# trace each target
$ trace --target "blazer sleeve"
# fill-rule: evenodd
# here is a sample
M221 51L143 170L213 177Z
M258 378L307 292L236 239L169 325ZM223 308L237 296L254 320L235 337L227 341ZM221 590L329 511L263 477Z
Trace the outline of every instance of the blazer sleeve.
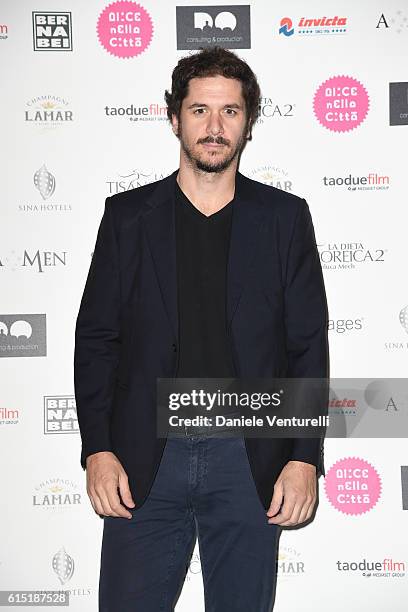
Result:
M303 198L295 220L289 247L286 269L285 298L285 318L288 373L288 378L315 378L324 379L323 387L328 389L329 365L328 338L328 317L327 302L322 271L315 238L314 227L307 202ZM310 463L316 466L318 475L325 474L324 461L324 435L319 438L294 438L291 459ZM320 413L327 414L327 401Z
M82 442L81 465L85 470L87 456L100 451L111 451L110 424L115 375L119 359L120 339L120 285L118 245L114 230L111 199L107 197L104 212L98 231L96 243L76 321L74 359L74 381L78 420Z

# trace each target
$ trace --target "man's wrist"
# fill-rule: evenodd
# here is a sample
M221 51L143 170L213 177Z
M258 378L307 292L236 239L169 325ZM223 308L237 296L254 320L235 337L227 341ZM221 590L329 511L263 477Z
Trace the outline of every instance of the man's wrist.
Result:
M292 463L299 464L302 466L309 468L315 472L317 472L317 467L315 464L301 460L296 459L292 459L287 463Z
M87 468L88 466L88 464L93 462L97 457L98 456L99 457L102 455L112 455L114 454L110 451L98 451L91 454L90 454L86 457L86 461L85 462Z

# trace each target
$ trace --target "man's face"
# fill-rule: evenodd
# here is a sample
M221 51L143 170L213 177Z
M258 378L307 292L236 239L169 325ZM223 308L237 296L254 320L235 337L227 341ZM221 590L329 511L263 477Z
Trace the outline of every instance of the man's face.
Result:
M244 147L248 133L244 98L243 100L241 82L235 79L229 79L218 75L213 77L193 78L189 83L188 94L182 103L179 122L173 114L172 124L173 129L180 140L181 146L187 158L195 169L211 173L224 171L240 153Z

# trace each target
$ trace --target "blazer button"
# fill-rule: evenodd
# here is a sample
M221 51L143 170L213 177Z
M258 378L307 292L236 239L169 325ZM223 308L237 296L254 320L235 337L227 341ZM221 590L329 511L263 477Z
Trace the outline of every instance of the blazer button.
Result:
M172 347L174 352L177 352L177 346L174 342L172 345Z

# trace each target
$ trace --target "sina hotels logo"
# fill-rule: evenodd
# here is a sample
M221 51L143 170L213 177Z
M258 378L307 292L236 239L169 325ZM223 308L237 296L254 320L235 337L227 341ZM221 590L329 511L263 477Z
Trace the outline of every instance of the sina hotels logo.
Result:
M45 200L52 196L55 190L56 183L54 175L49 172L44 163L41 168L36 171L33 178L34 184L36 188L39 192L44 201Z

